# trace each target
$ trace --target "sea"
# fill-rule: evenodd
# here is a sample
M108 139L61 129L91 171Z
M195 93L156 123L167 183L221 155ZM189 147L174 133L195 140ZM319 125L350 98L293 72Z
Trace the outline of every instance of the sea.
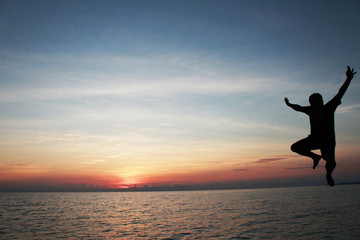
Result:
M277 188L238 190L175 191L151 192L48 192L0 193L0 239L126 239L243 239L360 239L360 185L343 185L332 187L324 186L318 187Z

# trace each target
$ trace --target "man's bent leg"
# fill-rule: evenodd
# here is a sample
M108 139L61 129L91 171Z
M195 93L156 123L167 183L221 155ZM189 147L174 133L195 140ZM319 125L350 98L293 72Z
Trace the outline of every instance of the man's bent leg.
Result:
M317 166L321 158L321 156L310 151L318 148L314 142L312 141L310 136L301 140L300 140L292 145L291 148L292 151L301 155L309 157L313 159L313 168L314 170Z

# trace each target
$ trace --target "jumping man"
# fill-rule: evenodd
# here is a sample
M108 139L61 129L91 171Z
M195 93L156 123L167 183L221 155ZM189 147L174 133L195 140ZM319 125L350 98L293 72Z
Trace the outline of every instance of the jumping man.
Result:
M309 98L310 106L302 106L290 103L287 97L284 100L286 105L297 111L302 112L308 115L310 119L310 135L307 137L295 143L290 147L292 151L301 155L312 158L313 162L313 169L316 168L321 158L323 158L326 162L325 168L327 172L326 177L328 183L331 187L335 185L334 181L332 177L332 173L336 166L335 157L335 146L336 144L335 137L334 114L337 107L341 104L341 100L356 72L348 66L346 73L347 79L341 87L336 96L324 105L322 96L318 93L312 94ZM320 149L321 153L321 157L310 150Z

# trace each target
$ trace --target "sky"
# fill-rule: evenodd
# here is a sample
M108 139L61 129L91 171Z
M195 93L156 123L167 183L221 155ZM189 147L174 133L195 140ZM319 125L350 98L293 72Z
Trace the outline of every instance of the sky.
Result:
M287 107L282 100L287 96L292 103L308 106L308 95L319 91L327 102L333 97L346 79L345 72L348 65L360 70L360 1L281 1L270 0L144 1L140 0L104 1L40 1L0 0L0 191L55 191L145 189L176 189L297 186L302 185L326 185L324 160L316 170L312 170L312 160L292 153L290 149L291 144L309 134L309 117ZM355 76L336 113L337 165L333 175L336 182L352 182L360 180L360 91L359 74Z

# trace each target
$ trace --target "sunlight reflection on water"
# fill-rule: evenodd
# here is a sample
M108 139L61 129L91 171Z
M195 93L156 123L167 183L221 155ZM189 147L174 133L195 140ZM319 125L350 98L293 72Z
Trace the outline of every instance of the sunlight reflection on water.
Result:
M0 215L0 239L52 239L57 238L80 239L220 239L352 239L359 239L358 221L360 213L360 185L350 186L293 188L273 189L206 191L152 192L98 193L0 193L1 206Z

